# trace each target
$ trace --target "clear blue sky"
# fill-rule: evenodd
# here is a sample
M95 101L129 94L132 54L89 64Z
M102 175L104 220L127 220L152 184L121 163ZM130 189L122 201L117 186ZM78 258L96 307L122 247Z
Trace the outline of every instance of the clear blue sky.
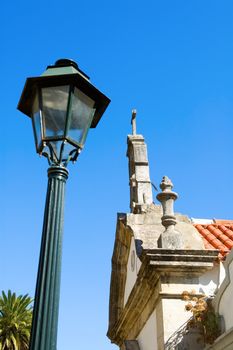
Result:
M67 185L58 350L75 349L94 349L109 350L117 348L106 339L111 259L115 233L116 213L129 211L129 196L126 151L126 138L131 129L130 124L131 108L138 108L138 130L145 136L149 152L151 179L158 186L164 174L171 178L180 197L176 204L176 210L192 217L232 219L233 139L233 4L231 0L159 1L102 1L23 1L5 1L1 6L1 165L1 267L0 290L9 288L19 293L34 295L47 178L46 174L47 164L45 159L40 159L35 152L30 120L19 112L16 108L26 77L40 75L47 66L59 58L73 58L90 77L91 81L110 98L112 102L97 128L90 131L84 150L76 164L69 166L70 176Z

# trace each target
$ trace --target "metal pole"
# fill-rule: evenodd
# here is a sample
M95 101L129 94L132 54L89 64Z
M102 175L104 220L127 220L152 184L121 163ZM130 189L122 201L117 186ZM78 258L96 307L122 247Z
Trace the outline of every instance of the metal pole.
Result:
M68 177L68 170L62 166L51 166L48 170L48 184L44 217L40 256L36 288L33 316L31 336L29 350L56 350L57 344L57 334L60 288L61 267L62 249L63 223L64 219L64 206L65 184Z

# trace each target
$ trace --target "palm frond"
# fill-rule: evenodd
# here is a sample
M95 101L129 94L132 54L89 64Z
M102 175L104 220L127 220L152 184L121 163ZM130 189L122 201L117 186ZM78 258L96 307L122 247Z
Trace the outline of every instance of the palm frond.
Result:
M15 293L13 293L9 290L7 294L2 290L2 295L0 295L0 350L27 350L29 347L29 342L31 326L32 318L32 299L27 295L21 295L17 297Z

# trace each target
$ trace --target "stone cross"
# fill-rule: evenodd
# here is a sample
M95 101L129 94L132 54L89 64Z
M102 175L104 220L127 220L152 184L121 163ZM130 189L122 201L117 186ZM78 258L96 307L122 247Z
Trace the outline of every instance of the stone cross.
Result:
M131 122L132 126L132 135L136 135L136 116L137 112L136 109L133 109L132 112Z

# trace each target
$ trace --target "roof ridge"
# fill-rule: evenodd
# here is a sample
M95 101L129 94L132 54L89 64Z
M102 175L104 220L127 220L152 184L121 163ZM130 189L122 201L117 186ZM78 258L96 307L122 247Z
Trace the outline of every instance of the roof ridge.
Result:
M215 219L214 217L213 222L214 220L214 224L218 224L229 225L233 225L233 220L228 219L230 220L224 219Z

